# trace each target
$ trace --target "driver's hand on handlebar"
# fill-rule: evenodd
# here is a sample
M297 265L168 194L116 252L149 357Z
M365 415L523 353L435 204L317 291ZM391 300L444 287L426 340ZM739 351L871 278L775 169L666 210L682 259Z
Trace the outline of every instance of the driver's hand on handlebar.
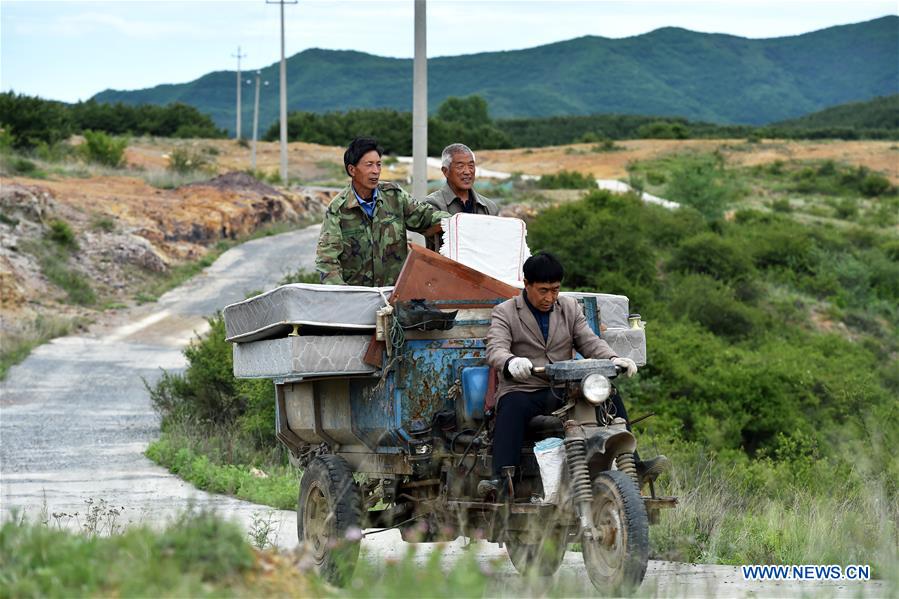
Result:
M624 357L616 357L611 360L614 365L623 369L626 369L626 373L627 377L631 377L637 373L637 365L632 359Z
M529 359L521 357L515 357L510 360L508 364L508 370L510 375L516 380L523 381L530 377L533 366L532 362Z

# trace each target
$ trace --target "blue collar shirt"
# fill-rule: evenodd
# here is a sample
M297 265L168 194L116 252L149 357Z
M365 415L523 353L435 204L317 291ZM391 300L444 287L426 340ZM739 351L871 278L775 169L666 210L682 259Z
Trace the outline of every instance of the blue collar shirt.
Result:
M351 186L354 194L360 206L370 219L372 219L377 199L378 193L377 187L373 189L371 199L367 200L363 199L358 193L353 186Z

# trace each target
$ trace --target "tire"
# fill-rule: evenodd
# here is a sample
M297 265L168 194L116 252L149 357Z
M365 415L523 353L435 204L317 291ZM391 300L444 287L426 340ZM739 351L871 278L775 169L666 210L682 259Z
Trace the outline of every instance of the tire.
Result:
M515 540L505 540L507 553L515 569L522 575L553 576L560 567L567 549L567 529L554 527L540 543L532 544L522 543Z
M649 549L649 523L644 503L634 481L621 471L607 471L600 474L593 482L593 524L610 539L604 542L582 540L583 557L591 582L601 592L617 595L635 590L642 582L647 568Z
M360 491L353 478L351 466L342 458L330 454L314 458L303 474L300 484L297 515L297 529L299 541L310 553L313 558L316 572L326 581L337 586L343 586L351 579L358 558L361 538L362 507Z

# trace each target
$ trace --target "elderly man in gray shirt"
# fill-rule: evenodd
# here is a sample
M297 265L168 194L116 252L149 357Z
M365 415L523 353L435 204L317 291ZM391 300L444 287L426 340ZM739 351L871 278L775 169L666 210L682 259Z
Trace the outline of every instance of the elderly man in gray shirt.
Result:
M494 202L477 193L473 188L476 172L476 162L474 153L469 147L460 143L455 143L446 147L442 153L442 165L441 169L446 179L445 185L440 189L427 196L426 201L437 209L454 214L462 212L475 214L498 215L498 207Z

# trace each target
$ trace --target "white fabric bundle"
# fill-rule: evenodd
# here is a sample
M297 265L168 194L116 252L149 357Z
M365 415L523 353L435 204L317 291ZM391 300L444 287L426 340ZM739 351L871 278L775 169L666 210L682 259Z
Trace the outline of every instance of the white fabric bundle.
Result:
M526 240L526 225L522 219L461 213L442 220L443 234L443 241L440 253L445 256L492 277L514 286L523 287L522 265L530 255Z
M559 500L559 488L566 455L562 438L552 437L535 443L534 454L539 467L544 493L543 502L549 504L557 504Z

